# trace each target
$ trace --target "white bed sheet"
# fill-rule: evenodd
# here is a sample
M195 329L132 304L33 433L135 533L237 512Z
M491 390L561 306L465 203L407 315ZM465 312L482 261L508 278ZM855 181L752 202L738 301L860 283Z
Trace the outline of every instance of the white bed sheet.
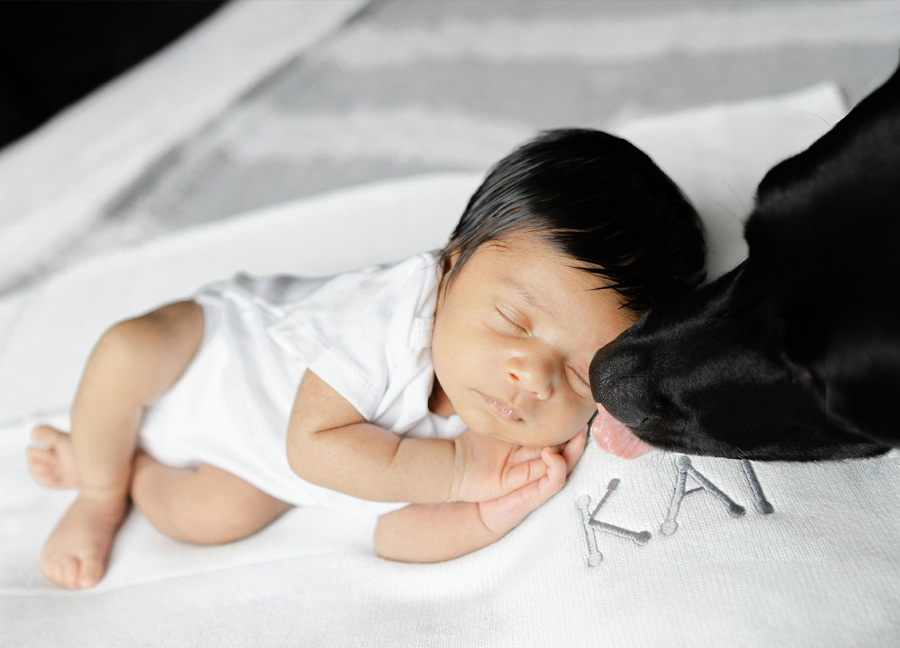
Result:
M446 174L406 179L350 189L188 231L143 247L93 260L0 303L0 644L4 646L228 645L305 646L806 646L891 645L900 641L900 452L856 462L809 464L753 463L751 473L739 462L652 452L629 463L590 445L564 490L500 542L462 559L435 565L404 565L377 559L371 549L372 519L349 518L316 509L295 509L253 538L219 548L190 547L161 536L138 514L131 514L117 541L106 578L91 592L66 592L44 581L36 567L40 545L74 494L40 490L26 475L24 456L29 426L40 417L66 424L66 410L91 344L110 322L187 294L200 283L235 271L323 273L395 258L442 244L480 177L469 174ZM711 237L713 275L743 258L740 225L762 172L778 159L805 148L845 111L835 86L825 85L792 95L627 124L617 129L648 151L681 185L700 208ZM596 518L608 526L586 531L579 508L602 503ZM677 497L683 472L687 495ZM696 490L706 478L713 489Z

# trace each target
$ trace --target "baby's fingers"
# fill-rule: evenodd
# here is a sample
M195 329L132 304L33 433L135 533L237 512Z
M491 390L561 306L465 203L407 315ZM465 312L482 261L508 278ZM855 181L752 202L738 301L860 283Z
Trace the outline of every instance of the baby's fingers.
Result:
M542 448L533 446L520 446L515 449L512 454L510 463L522 463L534 460L540 458Z
M561 489L566 480L566 467L565 460L550 448L544 448L540 462L545 463L546 474L541 478L503 496L489 501L483 501L478 504L482 520L489 529L499 533L504 533L517 525L531 512L547 501Z
M544 448L542 455L542 459L547 468L546 478L541 480L538 485L543 497L547 498L551 495L560 490L564 484L569 470L566 460L559 454L548 448Z
M548 465L543 458L543 454L536 458L510 467L505 471L503 487L507 493L518 489L525 485L539 480L547 474L548 470Z
M567 469L567 474L571 472L574 467L580 459L585 449L587 434L587 427L585 427L574 437L568 442L562 452L562 456L565 461Z

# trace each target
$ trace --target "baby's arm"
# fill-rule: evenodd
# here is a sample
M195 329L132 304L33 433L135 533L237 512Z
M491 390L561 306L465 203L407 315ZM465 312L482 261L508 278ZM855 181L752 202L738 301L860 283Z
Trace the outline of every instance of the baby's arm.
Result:
M502 496L546 475L546 466L535 449L523 448L466 432L453 440L404 438L365 421L360 413L343 397L312 372L307 371L298 390L289 424L287 443L287 455L290 466L298 476L315 484L365 499L393 502L440 503L451 501L481 501Z
M449 502L442 504L413 504L380 517L376 527L374 545L376 553L383 558L399 561L427 563L444 561L464 555L491 544L505 534L486 526L480 516L478 503L464 502Z
M456 502L441 504L413 504L379 518L375 534L375 550L381 557L406 562L437 562L465 555L490 544L502 537L520 523L530 513L559 491L565 483L567 475L581 457L585 446L586 432L582 431L567 444L561 456L549 448L542 449L542 458L548 468L547 475L504 496L483 502Z

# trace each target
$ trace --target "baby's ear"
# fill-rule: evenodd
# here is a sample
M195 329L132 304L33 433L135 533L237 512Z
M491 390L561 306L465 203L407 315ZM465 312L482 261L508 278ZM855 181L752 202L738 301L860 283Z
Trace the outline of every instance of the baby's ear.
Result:
M446 256L443 260L443 265L442 269L445 275L455 268L461 255L461 251L456 251L451 254Z

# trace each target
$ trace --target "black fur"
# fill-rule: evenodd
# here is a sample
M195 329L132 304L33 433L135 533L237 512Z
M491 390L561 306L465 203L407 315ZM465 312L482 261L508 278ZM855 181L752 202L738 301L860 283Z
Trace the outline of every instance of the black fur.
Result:
M598 351L589 371L594 398L639 437L657 447L695 454L766 460L814 460L868 457L900 446L900 186L900 69L809 149L773 167L758 186L756 205L745 226L749 258L730 272L692 294L655 307L616 340Z

